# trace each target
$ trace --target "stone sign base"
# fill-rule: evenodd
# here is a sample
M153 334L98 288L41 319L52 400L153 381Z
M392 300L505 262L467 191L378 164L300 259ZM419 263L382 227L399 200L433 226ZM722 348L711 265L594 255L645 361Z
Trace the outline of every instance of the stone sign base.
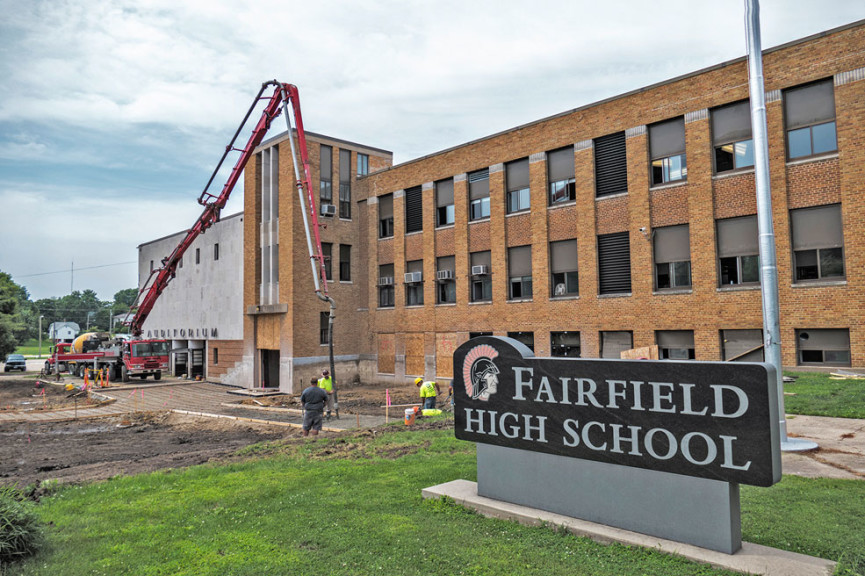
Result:
M525 506L502 501L478 495L477 483L464 480L454 481L427 488L422 491L423 498L436 498L449 497L459 504L475 510L484 516L506 519L529 525L549 525L560 526L579 536L584 536L603 543L618 542L627 545L651 548L667 553L678 555L694 561L708 563L718 567L742 572L772 576L829 576L835 571L835 562L744 542L736 554L728 554L666 539L654 537Z

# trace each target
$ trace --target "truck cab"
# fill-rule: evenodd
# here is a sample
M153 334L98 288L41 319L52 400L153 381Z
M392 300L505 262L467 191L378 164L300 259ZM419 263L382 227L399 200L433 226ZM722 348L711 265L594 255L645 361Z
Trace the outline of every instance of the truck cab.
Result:
M170 346L167 340L127 340L121 344L122 356L121 377L124 382L128 382L131 376L144 379L153 374L155 380L160 380L162 372L169 369L169 356Z

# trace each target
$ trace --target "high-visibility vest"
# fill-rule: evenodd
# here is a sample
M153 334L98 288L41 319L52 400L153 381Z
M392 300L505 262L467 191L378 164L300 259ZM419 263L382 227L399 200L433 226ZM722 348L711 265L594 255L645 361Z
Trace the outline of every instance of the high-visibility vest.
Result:
M332 392L332 378L328 377L326 378L323 377L318 380L318 386L323 389L327 392Z
M433 397L437 396L435 386L435 382L431 381L426 381L421 385L420 390L420 397L423 398L429 397Z

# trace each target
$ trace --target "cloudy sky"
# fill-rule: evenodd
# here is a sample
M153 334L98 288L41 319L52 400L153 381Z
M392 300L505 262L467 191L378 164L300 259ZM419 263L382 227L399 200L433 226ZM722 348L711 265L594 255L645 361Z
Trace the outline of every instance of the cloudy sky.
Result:
M196 199L263 81L276 79L299 86L305 126L309 130L394 151L397 163L744 55L744 1L665 0L645 1L371 0L304 2L289 0L0 0L0 265L36 299L67 294L72 290L94 289L102 299L111 299L117 290L137 286L137 245L189 228L201 212ZM764 0L760 3L764 49L864 18L862 0ZM235 191L224 214L241 210L243 189ZM281 120L269 137L285 128Z

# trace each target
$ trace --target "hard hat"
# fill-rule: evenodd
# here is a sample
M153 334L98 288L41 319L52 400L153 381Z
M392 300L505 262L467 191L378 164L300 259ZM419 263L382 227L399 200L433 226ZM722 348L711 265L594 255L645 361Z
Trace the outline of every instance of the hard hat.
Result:
M415 384L418 385L419 385L423 382L423 378L421 377L417 377L415 380Z
M322 373L324 377L329 375L329 371L325 369L325 371L324 369Z

